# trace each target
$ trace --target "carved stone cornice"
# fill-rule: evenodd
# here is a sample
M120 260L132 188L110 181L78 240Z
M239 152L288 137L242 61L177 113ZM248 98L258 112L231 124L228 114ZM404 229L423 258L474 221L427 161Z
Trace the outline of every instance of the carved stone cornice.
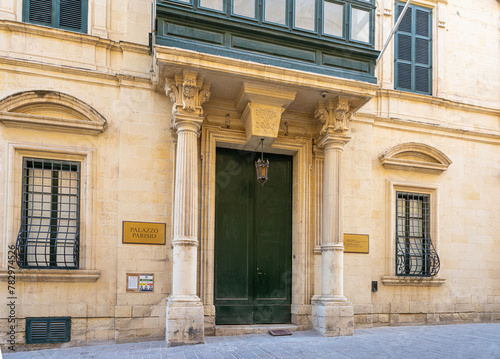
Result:
M345 136L348 131L348 123L352 114L349 107L349 101L347 97L340 96L335 99L330 100L326 105L323 101L320 101L316 107L314 114L315 119L321 122L322 126L319 135L322 136L326 135Z
M165 86L166 95L169 96L172 102L173 122L173 128L178 131L180 123L193 122L197 123L198 130L201 125L203 113L202 105L210 99L210 84L204 84L203 78L198 78L196 72L184 70L182 75L178 74L173 78L167 78Z

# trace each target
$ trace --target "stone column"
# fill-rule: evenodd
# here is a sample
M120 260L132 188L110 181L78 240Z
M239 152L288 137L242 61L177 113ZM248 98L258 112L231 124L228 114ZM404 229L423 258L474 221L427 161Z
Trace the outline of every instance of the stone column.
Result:
M172 241L173 251L173 278L172 293L167 301L166 338L169 346L204 343L204 310L203 305L196 293L197 273L198 217L198 149L197 142L203 119L203 111L201 105L210 98L209 85L203 85L203 79L197 79L197 73L184 70L183 75L178 75L173 79L166 79L166 93L170 96L173 106L173 129L177 137L174 203L174 237Z
M347 98L340 97L335 100L330 100L326 107L321 101L315 111L315 117L323 123L317 142L318 147L324 148L323 199L321 218L322 224L321 255L321 296L313 302L313 328L326 336L352 335L354 326L352 303L348 302L343 293L343 256L344 252L343 237L342 172L342 154L344 146L351 139L347 135L347 123L350 115Z

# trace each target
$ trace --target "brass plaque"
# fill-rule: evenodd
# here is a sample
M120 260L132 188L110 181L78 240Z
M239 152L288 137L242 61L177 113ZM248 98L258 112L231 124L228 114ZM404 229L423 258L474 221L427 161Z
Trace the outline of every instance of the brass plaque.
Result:
M346 253L360 253L369 254L369 235L349 234L344 234L344 245Z
M165 245L165 240L166 224L162 223L136 222L129 222L123 221L123 233L122 242L130 244L146 244Z

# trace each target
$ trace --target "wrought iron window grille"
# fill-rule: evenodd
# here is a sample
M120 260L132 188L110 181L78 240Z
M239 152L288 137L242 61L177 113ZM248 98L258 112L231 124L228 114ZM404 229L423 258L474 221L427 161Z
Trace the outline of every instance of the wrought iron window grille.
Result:
M406 192L397 192L396 198L396 207L397 211L396 222L396 275L401 276L407 276L430 277L438 274L440 267L440 262L439 257L432 243L430 233L430 196L427 194L422 194Z
M80 162L42 159L23 158L23 179L21 224L16 243L16 258L19 268L72 269L79 269L79 233L80 211Z

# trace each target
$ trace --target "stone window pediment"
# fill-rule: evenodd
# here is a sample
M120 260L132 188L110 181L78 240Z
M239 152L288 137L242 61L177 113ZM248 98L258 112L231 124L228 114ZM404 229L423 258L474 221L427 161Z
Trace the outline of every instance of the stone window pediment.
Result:
M105 118L89 105L69 95L52 91L42 91L28 91L15 94L7 97L0 101L0 122L9 127L17 127L75 133L96 135L104 131L106 124Z
M404 143L391 148L378 157L384 168L393 169L425 172L436 173L442 173L451 165L452 161L442 152L431 146L419 143Z

